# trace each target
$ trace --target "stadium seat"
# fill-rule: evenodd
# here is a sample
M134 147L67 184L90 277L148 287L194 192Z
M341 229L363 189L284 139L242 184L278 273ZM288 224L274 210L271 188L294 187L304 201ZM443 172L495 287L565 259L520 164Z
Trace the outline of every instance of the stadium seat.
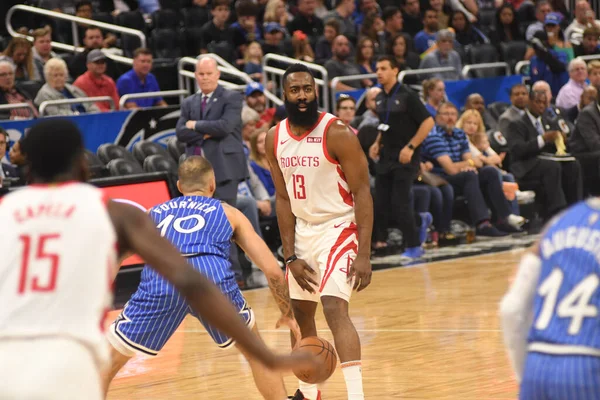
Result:
M179 142L175 136L173 136L167 140L167 149L170 155L173 159L174 161L179 162L180 158L184 153L185 155L185 144Z
M107 166L111 177L128 175L139 174L145 173L140 165L135 161L133 161L121 158L111 160Z
M39 90L40 90L44 83L39 81L22 81L16 83L16 87L22 90L29 95L31 99L35 99Z
M181 46L181 42L179 34L175 30L169 29L154 29L151 35L154 57L157 58L170 59L182 57Z
M123 147L118 145L109 143L105 143L98 148L97 153L101 161L106 165L112 160L117 159L123 159L131 161L139 164L132 154Z
M191 7L189 8L184 8L181 10L183 18L183 26L191 28L200 27L210 20L211 15L203 9L198 7Z
M167 172L176 177L178 172L178 167L176 162L171 159L168 155L166 157L158 154L149 156L145 159L144 164L144 170L147 172Z
M536 22L535 11L535 6L533 2L524 2L519 8L516 13L516 17L519 22L519 25L522 31L522 32L526 32L527 27L532 23Z
M135 29L144 32L146 31L146 26L144 18L140 11L131 11L127 12L122 12L117 15L114 22L118 25L130 28L131 29Z
M512 41L508 42L504 42L500 43L500 48L502 60L506 62L510 65L511 72L514 72L515 67L518 62L524 59L525 54L527 50L527 42L523 41Z
M496 120L498 120L500 116L509 106L510 108L510 104L503 102L492 102L494 103L490 103L487 107L488 110L494 118Z
M93 19L97 21L106 23L111 24L115 24L115 20L112 14L108 12L100 12L98 13L94 13L93 15Z
M485 35L489 36L490 32L494 29L496 21L496 9L479 9L478 20L477 26Z
M187 28L184 30L185 42L185 55L190 56L196 56L200 54L200 48L202 40L202 35L200 26L193 28Z
M156 58L153 63L152 71L160 85L161 90L165 91L168 90L175 90L179 89L178 83L177 64L178 59L160 59ZM164 99L168 104L173 105L179 104L179 97L165 97Z
M104 176L107 171L104 164L96 154L86 149L85 154L86 159L91 176L91 178L95 178Z
M468 52L468 56L469 64L480 64L497 62L499 58L497 50L495 46L491 44L481 44L476 46L471 47ZM470 73L476 78L499 76L503 75L505 72L504 68L493 68L489 69L475 70Z
M161 145L157 143L150 141L141 141L136 143L133 147L132 153L135 158L140 164L140 165L144 165L145 159L150 156L157 154L169 158L170 156L168 151Z
M154 29L167 29L176 30L179 28L180 22L179 14L172 9L161 9L152 13L152 25Z
M133 54L136 49L141 47L141 43L140 39L136 36L128 35L123 35L121 38L121 44L120 46L123 50L125 56L133 59Z

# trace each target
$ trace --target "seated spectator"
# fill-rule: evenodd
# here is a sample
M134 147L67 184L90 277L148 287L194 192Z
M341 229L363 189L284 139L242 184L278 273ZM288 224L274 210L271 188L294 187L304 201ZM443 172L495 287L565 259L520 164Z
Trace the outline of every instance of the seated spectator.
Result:
M450 27L454 29L456 41L463 46L471 46L485 43L489 43L489 39L478 29L471 24L464 12L456 10L452 13L450 21Z
M132 69L124 74L118 79L117 84L118 92L121 97L127 94L155 92L161 91L154 75L150 72L152 68L153 58L151 51L144 48L135 49L133 60L133 65ZM162 97L149 98L133 99L124 104L125 109L143 108L157 106L168 106Z
M455 126L458 116L458 111L452 103L445 103L440 106L436 119L436 126L422 144L421 155L423 162L430 162L434 165L432 172L444 179L452 185L455 193L464 195L467 199L472 222L476 227L476 233L481 236L505 236L509 232L518 231L523 218L512 214L509 206L506 201L496 169L492 167L483 167L481 160L473 158L469 148L469 144L465 132ZM489 223L491 219L482 189L484 191L492 209L497 218L496 227Z
M429 0L429 7L437 12L438 18L438 29L448 29L450 21L451 8L446 5L444 0Z
M575 124L577 120L579 113L588 105L597 101L598 95L598 89L592 85L586 87L581 95L579 103L575 106L567 110L566 111L565 116L571 123Z
M585 56L592 55L596 55L600 54L600 49L598 46L598 41L600 34L600 29L595 27L587 28L583 33L581 44L573 46L573 49L575 57Z
M333 44L333 40L340 34L340 25L338 21L334 19L330 19L325 23L323 36L319 37L316 43L315 48L315 52L316 62L320 64L324 64L325 62L333 57L332 48Z
M357 31L361 31L365 21L369 15L380 15L381 10L376 0L360 0L356 2L357 7L351 16L357 28Z
M360 116L354 119L358 123L357 130L359 130L366 126L378 126L380 122L378 115L376 111L376 98L379 93L383 90L379 87L373 87L368 89L365 97L365 101L367 110Z
M113 109L118 110L119 106L119 96L115 82L105 74L106 68L106 57L101 50L95 49L88 53L87 60L88 71L77 79L74 83L74 85L85 92L88 97L110 96L113 99L114 105ZM111 106L109 101L100 101L95 104L101 112L111 111Z
M595 87L600 90L600 61L596 60L593 60L587 64L588 70L588 77L590 85Z
M213 0L211 7L212 20L201 27L201 42L199 46L201 54L212 53L217 53L227 61L234 63L236 55L235 50L232 45L234 42L234 32L227 22L229 20L231 0ZM224 51L218 51L222 48L224 50L227 48L229 52L226 55Z
M57 56L52 50L51 40L52 41L50 28L40 28L33 31L32 36L34 37L32 53L33 57L34 67L37 71L37 75L39 76L41 81L43 81L43 69L46 62L51 58Z
M446 80L459 80L461 77L462 64L460 56L454 49L454 34L449 30L442 30L437 33L437 49L426 55L421 61L419 68L422 69L448 67L454 67L454 72L444 72L440 73L426 74L427 76L431 76Z
M564 135L568 135L574 131L574 126L564 118L566 117L561 109L552 104L552 94L551 89L548 83L543 81L537 81L532 87L532 91L543 91L546 95L546 109L543 115L547 130L560 130Z
M95 49L103 49L103 35L101 30L96 27L89 27L85 29L83 41L84 45L84 52L76 53L68 67L71 75L73 79L76 79L87 71L87 56L89 52ZM107 67L106 74L114 80L118 79L121 74L121 68L111 59L106 59Z
M535 182L536 199L542 197L544 204L543 212L545 219L549 218L569 205L582 199L582 189L580 165L577 161L556 161L549 157L539 158L542 153L556 155L561 145L565 140L562 132L555 130L545 130L546 122L543 117L547 107L547 97L545 92L531 90L528 111L518 120L511 122L507 134L507 140L511 155L511 170L522 188L524 182Z
M314 62L315 56L308 39L308 36L301 31L295 31L292 36L292 40L293 58L303 61L308 62Z
M68 70L65 61L59 58L53 58L46 63L44 69L44 73L46 82L39 91L34 101L38 108L44 101L71 99L88 97L87 94L77 87L67 83ZM45 115L52 116L61 116L76 115L84 113L100 111L96 105L92 103L75 103L73 104L54 105L46 107Z
M569 26L565 29L564 36L567 41L575 45L581 43L584 32L586 29L593 28L600 29L600 21L595 19L596 14L587 0L577 0L575 3L575 17Z
M186 7L193 11L197 14L198 24L201 27L212 19L211 8L208 0L192 0L190 6ZM151 12L148 14L152 14ZM150 1L156 1L152 0Z
M256 111L259 114L260 118L257 128L264 126L270 127L274 117L275 112L275 108L266 108L266 98L263 85L259 83L254 82L246 85L245 96L245 105Z
M289 32L293 32L300 30L310 37L311 44L315 44L320 36L323 35L324 27L323 21L314 14L317 7L317 2L314 0L297 0L297 13L292 21L289 22L287 28ZM342 29L340 25L340 32Z
M391 14L394 19L390 23L398 24L398 17L400 20L400 28L394 31L388 28L388 20L385 18L388 7L384 8L383 16L386 23L386 29L391 35L398 34L400 30L413 37L420 31L423 29L423 17L421 11L420 0L402 0L400 4L402 8L400 15L396 14ZM394 6L389 6L388 16L389 16Z
M271 53L276 54L291 56L291 52L290 49L285 48L284 41L284 31L281 26L276 23L268 23L265 27L264 35L265 39L261 44L263 54L267 54Z
M556 100L556 105L564 109L568 109L576 106L579 102L582 94L587 84L587 66L584 60L578 58L571 61L568 66L569 80L559 91Z
M400 71L414 69L418 69L421 60L417 54L411 51L409 51L407 43L406 38L402 33L390 39L387 53L395 57L400 69Z
M529 25L526 31L525 37L528 42L532 40L536 32L544 30L544 25L547 15L553 11L551 5L545 0L541 0L536 3L536 12L535 16L537 20L535 23Z
M6 178L13 179L11 178L18 179L18 173L15 167L7 163L1 162L0 169L0 187L3 187L3 182ZM10 139L8 133L0 126L0 161L5 157Z
M12 62L15 66L15 81L24 81L33 80L40 81L41 78L36 68L34 68L32 46L28 40L20 37L13 37L0 57L0 60L6 60Z
M495 27L490 34L490 38L491 42L497 45L501 43L508 43L512 41L520 41L524 40L524 36L521 31L518 20L515 14L515 10L512 5L508 3L504 3L496 12L496 20Z
M264 14L263 21L266 24L273 22L278 24L285 30L288 22L289 16L287 11L286 6L283 0L268 0L266 5Z
M425 106L432 116L435 118L438 109L441 104L445 102L446 99L445 86L444 82L438 78L432 78L430 79L424 80L422 85L423 89L423 94Z
M423 15L423 30L417 33L414 38L414 46L417 53L422 55L436 43L437 35L439 29L438 16L437 11L430 9L426 9ZM452 40L454 40L454 36L453 34ZM448 33L450 31L444 30Z
M271 198L275 196L275 187L272 178L269 165L265 153L265 140L267 132L265 131L254 132L250 140L251 147L250 152L251 168L261 181Z
M477 93L473 93L467 97L465 105L465 110L470 110L472 109L478 111L481 117L484 124L484 131L491 130L496 130L497 126L497 122L491 114L487 109L485 105L485 101L481 95Z
M551 47L558 52L562 52L566 54L569 63L574 57L573 49L571 43L565 40L560 24L563 18L561 14L554 12L547 15L545 20L545 24L544 28L546 32L548 37L548 41Z
M379 55L384 53L386 45L385 30L384 31L385 26L381 16L378 12L374 12L367 15L361 27L360 36L362 37L369 38L373 42L374 48L374 54Z
M263 71L262 62L263 54L261 46L258 42L252 42L247 46L244 57L244 72L250 76L254 81L259 82L262 80L263 75Z
M351 122L354 120L356 113L356 100L352 97L347 95L341 94L336 103L336 110L335 115L343 122L347 125L354 134L358 134L358 132L355 128L351 126Z
M257 23L257 17L259 10L258 5L251 0L238 0L235 5L237 21L232 24L231 28L233 31L233 43L237 50L237 54L241 57L244 53L247 45L254 41L258 41L262 39L262 35Z
M19 141L15 142L10 149L9 153L9 157L10 163L16 167L17 174L18 178L19 178L17 182L13 182L11 186L21 186L27 184L28 174L28 167L27 163L26 156L21 150L23 141L25 139L25 135L22 135Z
M28 93L15 86L15 67L12 62L4 60L0 60L0 105L23 103L28 103L32 105L33 109L33 117L37 117L38 113L36 108L33 104L31 97ZM0 120L15 119L20 119L31 118L32 109L26 108L17 108L9 110L0 110Z
M348 61L350 54L349 40L345 36L340 35L334 39L332 48L333 58L327 61L324 66L328 73L328 77L331 82L336 77L352 75L360 75L360 68L353 62ZM347 91L361 88L361 82L356 80L344 83L338 82L334 90L341 91Z
M355 0L340 0L336 2L336 7L323 18L324 22L330 19L336 19L340 24L341 29L340 34L346 36L352 43L356 43L356 39L357 28L352 16L355 9Z
M519 83L511 87L510 94L510 98L511 106L500 115L497 128L505 138L508 134L509 125L514 121L519 120L526 112L529 100L529 91L526 85Z
M359 67L361 74L374 74L376 70L375 65L376 64L374 48L375 47L373 42L369 37L364 37L359 40L357 47L356 58L356 63ZM370 87L376 84L376 78L371 79L366 79L362 81L364 87Z

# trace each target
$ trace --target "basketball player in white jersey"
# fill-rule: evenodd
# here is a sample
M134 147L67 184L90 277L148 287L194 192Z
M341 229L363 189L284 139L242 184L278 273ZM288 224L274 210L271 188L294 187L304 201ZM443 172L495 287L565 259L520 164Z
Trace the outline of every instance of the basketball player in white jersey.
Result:
M356 137L344 123L332 115L318 112L315 82L309 70L302 63L288 67L283 77L285 107L288 118L269 131L266 142L266 150L276 191L276 209L288 274L288 280L294 313L303 337L318 335L313 317L320 299L327 322L333 334L347 388L349 400L364 400L362 383L361 350L359 337L348 315L348 304L353 288L360 292L369 285L371 278L370 252L373 217L373 206L370 191L367 160ZM316 386L301 382L295 398L317 400L321 396Z
M211 282L191 268L168 241L160 236L152 221L145 213L129 205L109 201L100 190L84 183L87 173L82 136L74 124L66 120L42 121L31 128L24 142L24 151L29 162L31 186L4 196L0 204L0 225L3 231L0 243L0 377L0 399L41 400L98 400L103 398L100 376L108 361L108 349L103 332L105 313L111 308L112 292L111 287L120 254L131 251L141 256L175 286L197 312L217 328L234 338L247 352L270 368L285 368L313 362L303 353L291 356L276 356L247 328L229 302Z

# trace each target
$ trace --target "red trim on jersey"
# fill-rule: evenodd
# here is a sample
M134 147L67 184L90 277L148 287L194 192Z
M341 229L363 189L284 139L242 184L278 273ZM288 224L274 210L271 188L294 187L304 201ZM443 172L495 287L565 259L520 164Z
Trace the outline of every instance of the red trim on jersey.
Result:
M279 131L281 122L278 122L275 128L274 147L274 155L277 160L278 144L279 146L278 140L279 142Z
M327 136L328 130L331 124L335 121L340 121L340 119L338 118L332 118L327 124L324 130L322 144L324 155L327 160L333 164L339 164L339 162L332 157L329 153L327 147Z
M354 206L353 197L352 193L348 190L346 190L339 182L338 184L338 189L344 203L352 207ZM336 169L336 170L341 179L347 184L347 180L345 175L343 171L339 165Z
M289 124L289 119L286 119L286 126L290 137L295 140L297 141L301 141L302 140L306 137L318 126L325 115L327 113L323 112L322 112L319 117L316 123L304 133L300 136L297 136L293 134Z
M334 267L339 260L347 251L352 250L357 254L357 244L353 241L347 244L338 254L332 262L332 259L335 253L339 248L349 237L353 235L357 235L357 227L355 223L350 223L349 227L342 230L335 243L330 250L327 261L326 265L326 269L324 274L322 280L319 290L321 292L330 276L333 271Z

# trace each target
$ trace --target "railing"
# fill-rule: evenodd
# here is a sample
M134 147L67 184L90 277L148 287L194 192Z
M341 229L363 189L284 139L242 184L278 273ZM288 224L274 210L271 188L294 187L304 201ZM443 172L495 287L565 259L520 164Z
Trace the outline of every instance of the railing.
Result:
M30 111L30 115L29 119L33 119L33 118L35 114L35 109L33 105L29 103L15 103L11 104L8 104L0 105L0 110L9 110L21 108L28 108Z
M178 62L178 84L180 90L186 89L189 94L197 91L195 74L191 71L185 70L184 65L191 65L195 67L199 59L206 57L212 57L217 63L217 67L220 72L234 76L241 79L245 84L241 85L223 80L219 80L219 84L230 90L244 91L248 83L254 82L249 75L241 71L216 54L211 53L202 55L197 58L187 57L182 57ZM265 89L264 93L269 101L279 106L284 102L272 93ZM181 96L180 101L181 103L185 97Z
M334 104L337 97L337 92L336 88L337 84L341 82L354 81L361 81L365 79L372 79L377 77L377 75L373 73L369 74L352 75L336 77L332 79L331 84L332 97ZM361 90L358 88L354 90Z
M476 70L488 69L497 68L505 68L505 76L511 75L510 65L505 62L494 62L490 63L473 64L464 66L461 72L464 78L469 78L469 72Z
M524 60L517 62L517 64L515 66L515 74L517 75L521 75L523 74L522 70L526 69L525 68L530 66L530 61L528 60Z
M436 67L438 68L433 68L421 69L401 71L398 76L398 80L401 84L406 76L419 75L423 74L424 75L436 73L451 72L459 72L453 67Z
M152 92L136 93L126 94L121 97L119 103L119 107L123 108L128 101L132 99L150 98L157 97L173 97L189 95L189 91L180 89L181 90L176 90L158 91Z
M600 54L597 54L593 55L589 55L577 57L580 58L587 62L590 61L596 60L600 60Z
M318 100L320 104L320 108L326 111L329 111L329 90L330 90L327 70L323 66L276 54L269 53L264 56L262 61L263 71L263 85L267 88L267 74L269 73L278 76L279 83L279 87L282 88L282 80L285 70L279 68L275 68L267 65L269 61L274 61L290 65L299 63L305 65L309 70L320 73L323 79L315 79L315 83L321 86L323 91L323 95L318 97Z
M90 103L94 103L100 101L107 101L111 104L113 111L115 106L113 98L109 96L99 96L95 97L86 97L70 99L50 100L45 101L40 104L39 108L39 112L40 116L44 116L47 107L52 106L70 104Z

